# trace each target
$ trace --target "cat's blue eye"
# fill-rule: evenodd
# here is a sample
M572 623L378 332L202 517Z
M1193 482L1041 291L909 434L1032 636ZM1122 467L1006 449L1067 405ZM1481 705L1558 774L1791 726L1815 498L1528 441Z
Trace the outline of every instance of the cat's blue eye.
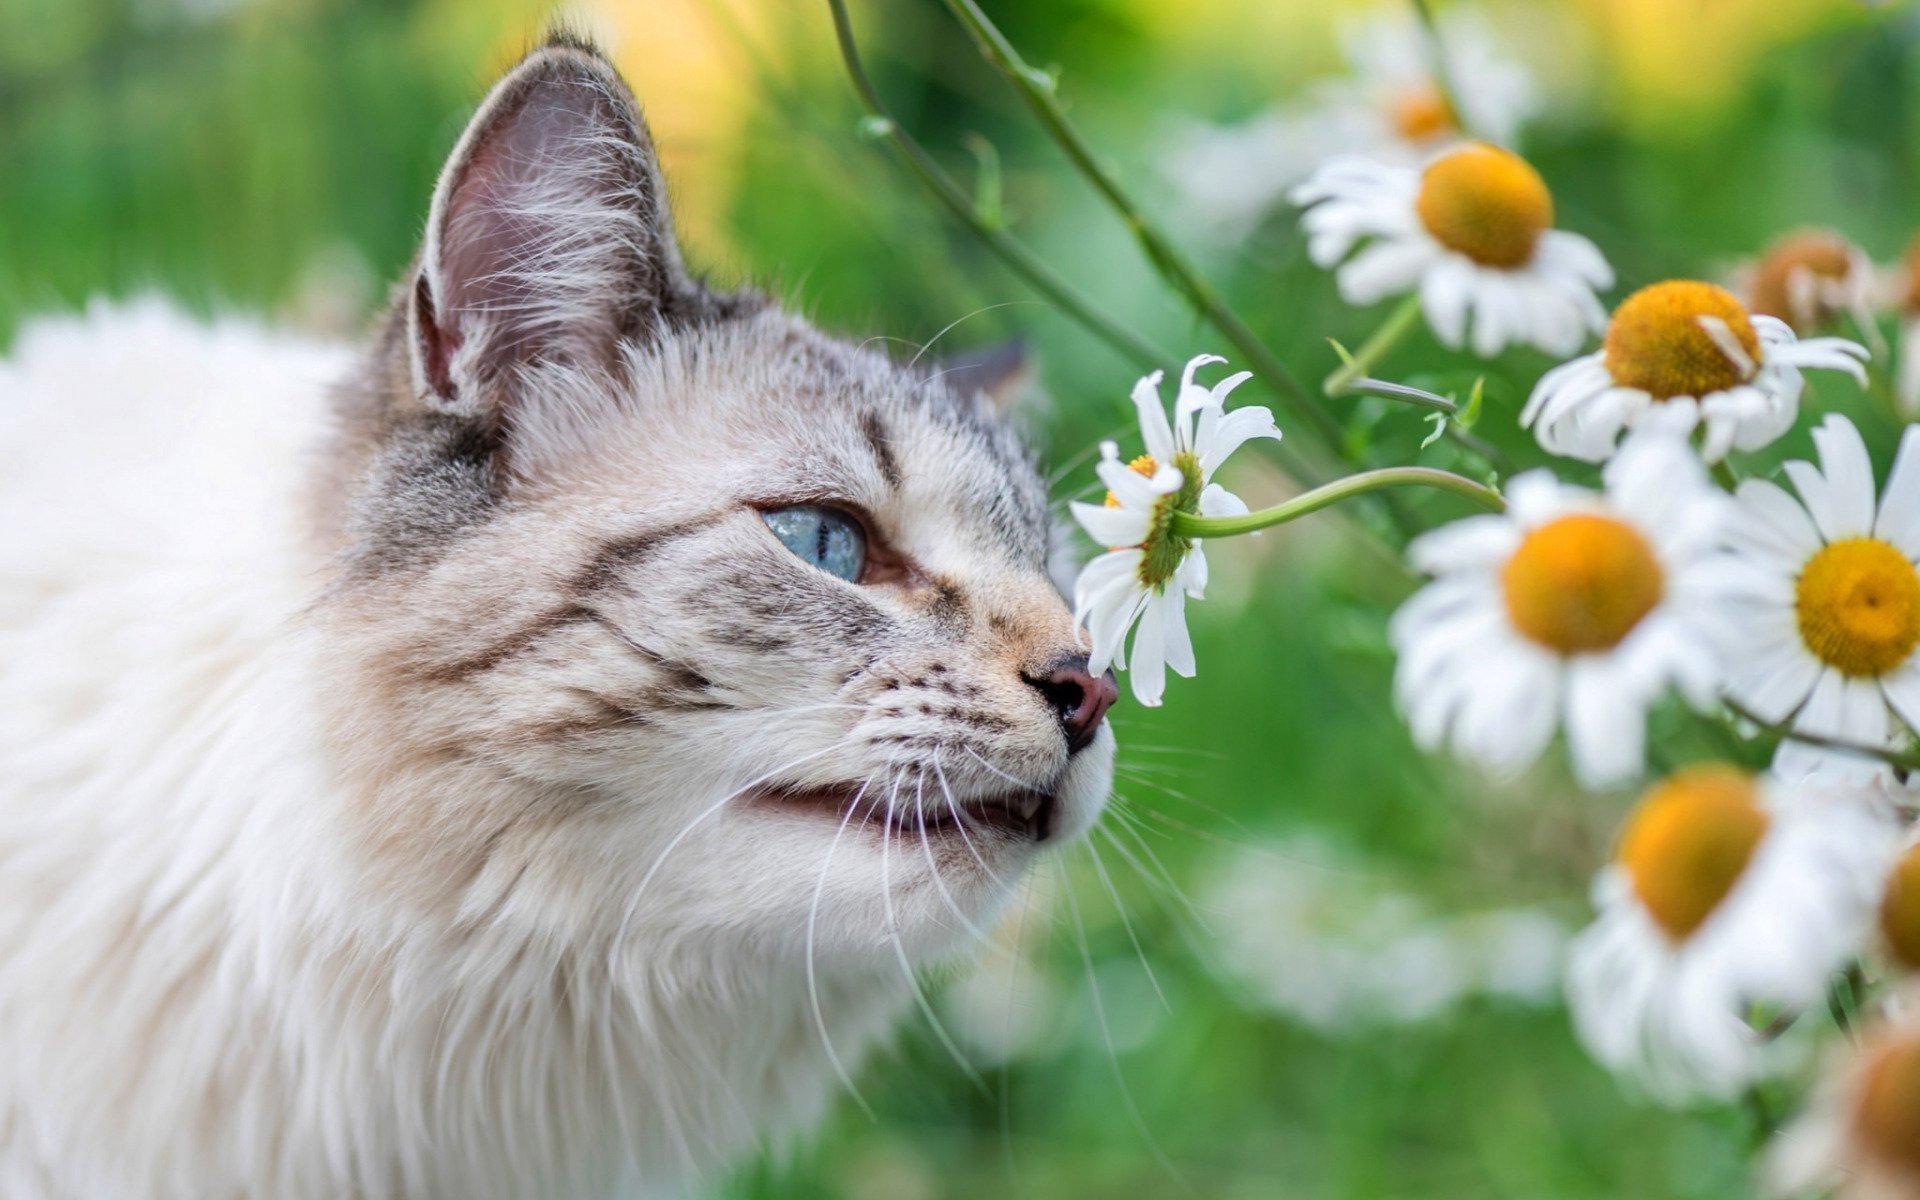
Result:
M778 539L799 558L842 579L857 581L864 570L867 550L864 531L859 522L841 510L815 505L799 505L762 511L763 519Z

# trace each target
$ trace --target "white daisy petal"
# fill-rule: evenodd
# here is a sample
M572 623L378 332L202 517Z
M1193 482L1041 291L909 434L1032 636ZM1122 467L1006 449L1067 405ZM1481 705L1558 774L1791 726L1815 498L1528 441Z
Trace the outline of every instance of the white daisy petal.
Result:
M1902 434L1896 456L1880 501L1873 532L1876 537L1891 544L1912 559L1920 559L1920 425L1909 425Z
M1150 523L1150 514L1142 510L1072 502L1070 508L1073 517L1097 543L1109 547L1137 546L1146 539Z

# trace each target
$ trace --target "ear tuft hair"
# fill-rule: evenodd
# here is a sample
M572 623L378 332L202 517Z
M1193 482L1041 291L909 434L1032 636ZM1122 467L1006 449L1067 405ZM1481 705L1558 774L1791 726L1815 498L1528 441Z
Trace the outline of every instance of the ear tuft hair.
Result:
M962 352L940 361L932 373L957 395L968 400L981 395L995 411L1005 411L1033 386L1033 358L1028 344L1022 337L1012 339Z
M501 427L513 424L514 383L524 368L544 363L607 372L618 370L622 342L641 340L699 293L683 271L650 138L629 90L591 43L563 31L552 34L496 84L464 132L437 185L412 309L417 383L443 404Z

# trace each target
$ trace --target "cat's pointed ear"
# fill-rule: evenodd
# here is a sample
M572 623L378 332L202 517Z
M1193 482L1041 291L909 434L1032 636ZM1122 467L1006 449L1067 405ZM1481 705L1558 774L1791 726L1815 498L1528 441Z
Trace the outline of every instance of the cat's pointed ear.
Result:
M443 170L433 200L411 315L416 382L441 402L504 430L518 423L516 385L527 367L543 364L616 371L623 340L643 339L696 291L683 272L651 141L631 93L609 64L587 45L561 40L536 49L497 83L474 116Z
M1015 338L951 356L939 362L934 372L955 394L966 400L980 394L994 410L1005 412L1033 386L1033 358L1025 339Z

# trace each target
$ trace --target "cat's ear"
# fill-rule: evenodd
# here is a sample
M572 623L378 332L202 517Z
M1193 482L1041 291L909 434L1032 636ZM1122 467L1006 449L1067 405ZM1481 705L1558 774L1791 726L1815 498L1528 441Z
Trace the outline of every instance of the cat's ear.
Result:
M411 314L416 383L440 402L505 431L521 421L519 387L527 368L545 364L605 372L617 371L622 341L643 339L695 293L681 265L652 144L631 93L609 64L587 45L559 40L534 51L496 84L462 135L436 186Z
M1025 339L1016 338L957 354L939 362L933 371L954 393L964 399L982 395L993 409L1004 412L1032 388L1033 382L1033 358Z

